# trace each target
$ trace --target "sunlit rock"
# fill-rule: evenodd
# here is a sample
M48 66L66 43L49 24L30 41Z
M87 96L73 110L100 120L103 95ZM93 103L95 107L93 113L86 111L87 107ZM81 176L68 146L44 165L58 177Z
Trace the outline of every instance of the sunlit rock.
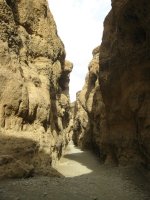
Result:
M67 144L67 140L65 130L68 126L70 116L69 111L70 107L68 91L69 75L72 69L72 64L67 61L65 63L65 53L64 46L57 33L56 26L52 15L48 7L47 1L43 0L26 0L15 1L11 0L1 0L0 3L0 83L0 125L1 129L0 136L5 142L5 136L9 136L9 152L6 147L5 150L9 157L13 156L13 163L15 159L21 160L19 162L31 165L35 168L33 170L40 173L45 173L44 170L53 163L62 152L62 148ZM25 144L31 141L30 145L26 147L33 149L33 152L24 161L24 151L22 150L19 157L17 157L16 151L20 151L23 139ZM57 152L55 146L58 141L61 141L61 148ZM11 151L17 144L21 145L15 151ZM15 139L16 135L20 139L18 143ZM3 146L3 142L0 138L1 144L1 149Z

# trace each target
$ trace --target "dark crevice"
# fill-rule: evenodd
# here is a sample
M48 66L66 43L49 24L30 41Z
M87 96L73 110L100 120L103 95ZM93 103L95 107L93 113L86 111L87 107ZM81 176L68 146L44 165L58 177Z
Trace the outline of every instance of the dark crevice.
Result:
M19 24L19 18L17 5L18 1L10 0L6 0L7 5L9 6L12 11L14 18L15 23L18 24Z
M145 42L147 37L147 35L144 29L140 27L136 28L133 34L133 40L135 43L136 44L141 44Z
M29 35L32 35L34 32L31 27L31 25L27 22L23 23L25 24L18 24L23 27Z
M6 2L10 8L12 8L14 4L14 0L6 0Z

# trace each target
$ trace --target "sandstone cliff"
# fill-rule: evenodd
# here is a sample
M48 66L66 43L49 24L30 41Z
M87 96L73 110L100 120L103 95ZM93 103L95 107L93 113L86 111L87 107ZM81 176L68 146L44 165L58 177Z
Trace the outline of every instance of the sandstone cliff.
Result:
M99 135L93 145L97 148L97 146L102 159L106 162L114 162L118 164L140 163L147 167L149 166L150 160L150 52L150 30L149 26L150 16L150 5L148 0L139 1L135 0L112 0L112 9L106 18L104 24L104 31L103 38L99 54L99 72L97 76L99 80L100 89L99 92L94 91L96 96L90 100L92 104L90 112L87 108L89 98L92 94L93 90L89 91L87 88L88 83L91 82L90 87L92 87L92 79L89 75L85 86L79 94L77 100L77 107L79 104L83 111L82 121L82 131L77 131L78 134L87 138ZM102 103L104 110L104 120L101 120L101 117L96 118L93 116L100 116L102 112L101 111L95 102L97 98L99 94L98 104ZM104 130L103 132L99 125L104 122ZM85 93L86 98L80 96ZM80 136L76 138L80 141ZM97 126L97 130L95 130L96 124ZM83 136L87 133L87 137Z
M108 126L108 134L104 143L104 144L111 149L106 154L110 154L113 148L114 154L118 161L122 163L131 161L132 162L137 161L145 164L150 162L150 56L149 52L150 48L150 40L149 42L150 30L148 24L150 17L150 5L148 0L139 1L133 0L131 1L112 1L112 10L106 18L104 26L104 32L100 55L100 71L99 75L102 94L106 109Z
M61 154L62 148L68 140L64 134L69 122L69 97L68 93L69 75L72 69L72 65L69 61L65 61L65 54L64 45L57 34L56 25L52 15L48 8L47 0L21 0L17 1L11 0L0 0L0 86L0 125L1 149L0 168L8 168L11 172L11 162L13 169L14 163L20 162L24 168L30 168L34 171L45 171L44 166L47 167ZM7 176L7 171L2 175ZM18 166L21 166L18 164L14 164Z
M99 76L99 57L100 47L98 47L93 50L93 58L89 65L89 71L87 75L85 80L85 84L81 91L77 93L77 98L74 107L74 116L73 137L74 143L79 146L83 149L89 148L93 150L103 159L103 156L101 146L101 142L102 142L106 132L107 131L106 120L105 106L103 101L98 78Z

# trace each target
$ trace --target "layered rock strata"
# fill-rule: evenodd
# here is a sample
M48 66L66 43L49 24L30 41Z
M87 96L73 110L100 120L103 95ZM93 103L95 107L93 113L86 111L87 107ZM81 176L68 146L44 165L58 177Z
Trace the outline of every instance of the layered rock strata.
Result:
M17 1L11 0L0 0L0 86L0 125L1 129L0 134L1 140L1 150L4 146L5 151L1 151L0 167L11 162L4 162L6 153L6 160L21 160L25 166L30 165L31 170L44 171L44 166L50 166L53 160L54 160L61 155L62 148L67 141L65 131L68 126L70 116L69 115L70 106L68 93L69 75L72 69L72 65L69 61L65 61L65 53L64 46L57 33L56 25L50 11L46 0L21 0ZM22 145L24 139L24 149L33 149L25 155ZM9 148L6 147L5 143L9 143ZM17 151L20 151L20 155L18 156ZM33 159L36 154L36 160ZM42 156L40 156L40 152L42 152ZM12 152L10 146L12 146ZM27 159L24 159L24 155Z

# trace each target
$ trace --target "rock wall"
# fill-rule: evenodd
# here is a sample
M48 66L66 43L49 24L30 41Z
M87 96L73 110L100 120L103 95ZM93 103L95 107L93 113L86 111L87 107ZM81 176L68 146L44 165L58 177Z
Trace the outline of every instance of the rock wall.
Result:
M101 93L100 86L98 78L99 72L99 55L100 47L98 47L93 50L93 58L88 67L89 71L87 75L85 80L85 84L81 91L77 93L77 96L76 101L74 107L74 118L73 135L73 139L75 144L79 146L83 149L89 148L94 150L97 154L102 156L102 152L100 155L100 149L102 138L105 134L106 130L106 122L105 105L104 105Z
M138 1L134 0L130 1L112 1L112 10L107 17L104 24L104 32L100 55L100 68L99 77L103 99L105 104L108 126L107 139L105 142L106 148L110 146L119 163L138 162L148 165L150 161L150 52L149 54L150 46L150 29L148 25L150 20L150 5L148 0Z
M104 30L102 42L99 54L99 71L98 76L100 88L99 93L100 97L99 104L101 100L104 104L105 116L105 131L101 131L101 129L98 131L89 133L93 135L96 133L100 135L98 144L98 148L102 158L105 162L114 162L118 164L127 164L140 163L147 167L149 166L150 162L150 52L150 30L149 26L150 18L150 5L148 0L139 1L135 0L112 0L112 9L106 18L104 24ZM90 113L90 115L100 115L101 111L93 100L93 107ZM101 119L97 120L93 117L92 117L86 127L90 126L90 131L92 126L90 122L95 120L94 124L98 126L101 124ZM88 115L84 117L89 121L89 113ZM88 101L88 98L85 98L84 103ZM93 142L96 147L98 142ZM77 98L77 105L79 100L81 98ZM83 93L83 89L79 96ZM93 95L91 91L89 95ZM90 78L86 81L89 82Z
M32 141L28 148L32 147L32 151L36 151L36 157L38 157L38 152L41 151L46 154L49 160L49 164L58 157L60 156L63 147L67 141L65 130L67 129L69 121L69 108L70 110L68 90L69 92L69 74L72 69L72 65L69 61L65 61L65 52L63 44L57 33L56 26L52 15L50 11L46 0L0 0L0 86L1 84L0 93L0 135L3 139L3 142L1 139L1 150L4 146L4 137L7 141L12 139L12 142L9 143L14 150L16 145L17 146L15 151L20 148L23 155L25 153L21 147L22 142L21 140L20 147L15 143L21 138ZM31 168L37 168L37 166L33 161L34 153L32 153L31 159L24 159L25 163L34 165ZM43 155L39 162L38 167L47 165ZM11 155L11 149L7 152L7 147L5 150L5 154L10 154L8 156L16 158L16 154ZM0 152L3 157L0 161L0 165L1 167L4 159L3 151ZM21 159L22 155L20 153L20 157L17 159ZM16 140L12 138L19 138Z

